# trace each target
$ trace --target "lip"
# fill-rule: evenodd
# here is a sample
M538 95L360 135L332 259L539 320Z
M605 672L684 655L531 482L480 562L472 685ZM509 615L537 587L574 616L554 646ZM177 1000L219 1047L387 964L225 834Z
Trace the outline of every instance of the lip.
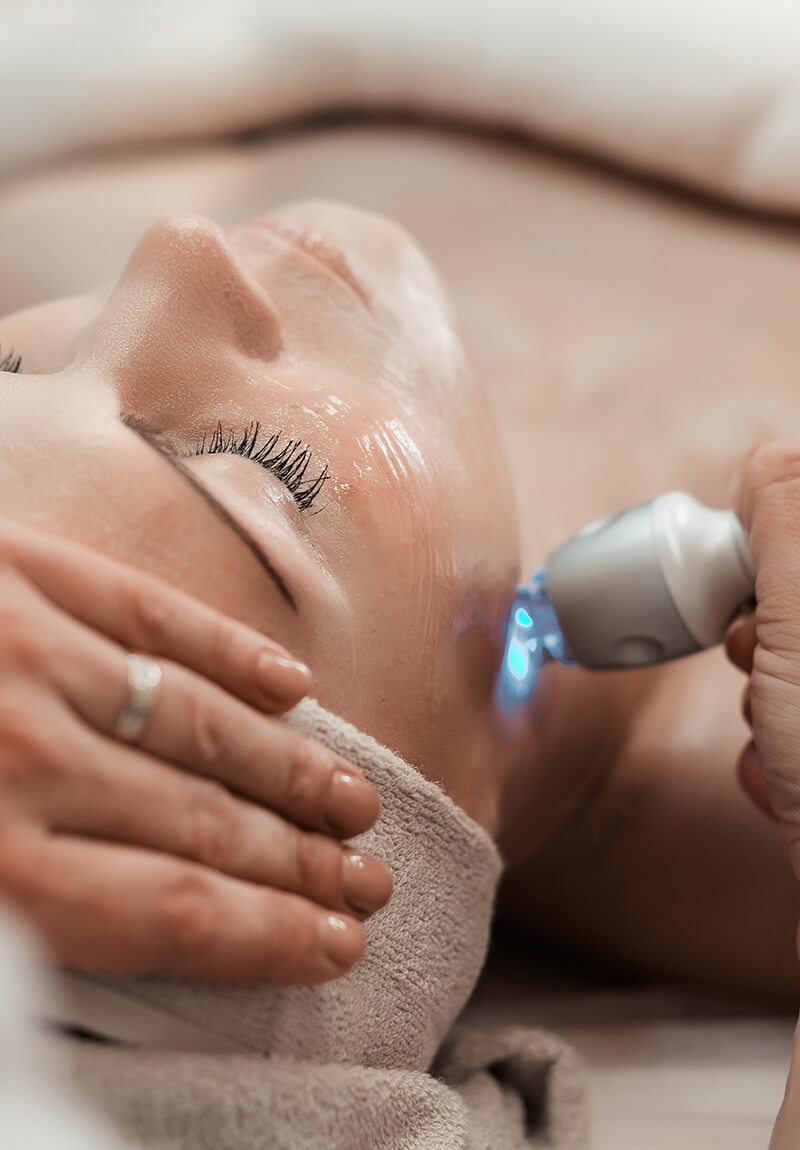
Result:
M372 300L363 285L355 274L343 250L327 236L317 230L285 223L273 217L258 221L261 225L310 257L314 262L322 266L355 293L368 308L372 310Z

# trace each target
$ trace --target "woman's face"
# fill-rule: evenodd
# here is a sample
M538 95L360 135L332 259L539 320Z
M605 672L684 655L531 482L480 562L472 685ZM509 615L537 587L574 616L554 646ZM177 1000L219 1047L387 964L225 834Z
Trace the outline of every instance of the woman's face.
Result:
M318 700L441 779L460 802L459 774L468 780L490 737L487 702L498 654L487 626L469 627L470 620L495 618L513 589L518 563L515 522L505 463L485 398L471 377L442 292L431 266L403 231L382 218L327 202L302 202L226 230L198 217L166 217L147 231L114 290L45 305L0 321L2 347L22 354L22 374L0 374L0 513L81 541L157 574L273 636L311 666Z

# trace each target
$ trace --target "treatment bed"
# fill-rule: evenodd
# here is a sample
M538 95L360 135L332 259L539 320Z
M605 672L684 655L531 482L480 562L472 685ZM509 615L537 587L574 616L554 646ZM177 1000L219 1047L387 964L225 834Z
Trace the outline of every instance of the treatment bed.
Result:
M161 213L194 211L228 223L297 196L333 197L386 213L406 225L432 256L450 289L475 369L489 386L520 494L523 564L529 570L569 531L617 506L689 483L700 497L722 506L729 497L726 475L755 439L800 432L800 400L796 385L800 351L800 229L790 219L794 193L792 160L738 166L719 152L704 166L703 139L676 151L674 163L647 156L643 133L625 152L624 134L594 132L595 151L648 171L633 176L573 153L590 136L541 117L522 127L542 130L536 142L515 131L472 128L441 105L432 123L404 110L386 117L342 114L290 123L283 107L280 130L258 132L256 115L213 124L214 138L201 139L197 124L175 118L164 132L143 134L130 118L125 129L74 132L66 157L40 133L40 148L6 139L6 174L0 184L0 313L111 280L142 231ZM525 1023L554 1030L573 1043L587 1062L597 1150L756 1149L766 1146L783 1090L794 1021L791 1011L692 990L596 978L539 955L534 944L500 938L467 1013L476 1021ZM562 492L557 515L529 489L545 461ZM612 457L617 467L600 489L592 480ZM783 213L761 217L733 199ZM661 122L661 155L676 124ZM583 429L581 453L573 451L576 429ZM700 186L702 194L679 189L688 180ZM738 695L739 679L730 671L731 694Z

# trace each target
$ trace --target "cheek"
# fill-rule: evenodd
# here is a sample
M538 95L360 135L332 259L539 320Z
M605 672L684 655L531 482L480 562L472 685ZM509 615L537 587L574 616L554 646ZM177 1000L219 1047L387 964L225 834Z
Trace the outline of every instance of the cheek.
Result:
M450 669L451 619L447 589L450 580L448 550L428 514L421 515L418 502L408 494L407 500L393 496L371 501L368 518L360 506L362 522L367 519L346 559L350 599L354 616L354 663L343 668L320 667L321 702L416 763L421 761L436 723L436 714L443 708L452 711L453 699L448 697L447 684Z

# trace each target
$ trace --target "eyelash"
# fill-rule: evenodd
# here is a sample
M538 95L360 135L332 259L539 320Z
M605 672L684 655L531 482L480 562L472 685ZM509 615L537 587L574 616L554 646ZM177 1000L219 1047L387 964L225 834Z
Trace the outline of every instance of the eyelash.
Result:
M302 444L301 439L287 441L281 449L275 450L283 432L277 432L259 443L261 426L259 422L251 423L247 429L238 435L232 429L225 433L219 420L209 440L205 434L195 449L194 455L226 453L236 454L253 460L280 479L288 488L301 511L309 511L329 476L327 463L315 478L306 480L305 476L312 458L310 449ZM19 373L22 365L22 355L14 355L13 348L6 356L0 359L0 372Z
M251 423L246 430L238 434L232 430L225 431L219 420L210 438L205 434L194 450L194 455L226 453L234 454L251 459L280 479L288 488L301 511L309 510L329 477L327 463L314 479L305 478L312 457L310 448L299 439L289 439L281 448L277 446L283 431L276 432L268 437L261 435L261 422Z
M13 350L3 358L0 358L0 372L18 373L21 369L22 361L21 355L15 356Z

